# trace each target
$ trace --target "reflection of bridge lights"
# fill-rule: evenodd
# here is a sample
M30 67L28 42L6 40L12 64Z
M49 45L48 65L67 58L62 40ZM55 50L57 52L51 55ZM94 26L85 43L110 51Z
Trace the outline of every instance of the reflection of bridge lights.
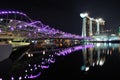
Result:
M41 68L44 69L45 67L45 69L49 68L49 65L45 66L46 65L41 65Z
M25 72L28 72L26 69Z
M88 71L89 69L89 67L87 67L86 66L85 71Z
M36 78L41 75L41 73L37 73L39 74L32 76L34 75L30 75L29 78L31 79Z
M0 19L0 21L3 21L3 19Z
M32 64L28 64L29 68L31 65Z
M22 80L22 77L20 75L19 80Z
M33 69L30 69L30 71L33 71Z
M30 79L39 77L41 75L41 71L40 71L36 74L32 74L35 72L37 71L35 70L42 70L46 69L50 67L50 64L55 63L55 61L56 61L54 57L59 55L56 54L61 54L60 56L64 55L63 54L66 55L78 50L85 48L93 47L93 45L84 45L86 46L79 45L81 46L77 46L69 48L63 49L58 49L56 52L56 48L54 51L53 49L54 54L50 54L46 56L48 57L42 57L39 63L37 65L36 63L32 64L28 64L27 70L26 68L24 71L25 75L24 76L14 77L17 79L18 77L19 80L24 79L22 80L26 79ZM89 67L87 67L83 70L88 71L89 69ZM42 51L41 52L42 54ZM62 54L61 53L62 51Z
M11 77L11 80L14 80L14 77Z

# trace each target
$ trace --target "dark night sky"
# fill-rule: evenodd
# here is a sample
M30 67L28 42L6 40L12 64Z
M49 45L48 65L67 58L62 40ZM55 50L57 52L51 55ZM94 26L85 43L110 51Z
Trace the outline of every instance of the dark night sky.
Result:
M117 32L120 24L120 5L118 0L58 0L24 0L4 0L0 2L0 9L5 10L16 10L21 11L25 13L30 17L35 20L39 20L43 22L44 24L48 25L57 29L59 29L63 31L75 34L81 34L82 19L80 18L79 14L82 12L88 12L90 17L97 18L101 17L106 21L105 28L110 29L111 27L113 32Z

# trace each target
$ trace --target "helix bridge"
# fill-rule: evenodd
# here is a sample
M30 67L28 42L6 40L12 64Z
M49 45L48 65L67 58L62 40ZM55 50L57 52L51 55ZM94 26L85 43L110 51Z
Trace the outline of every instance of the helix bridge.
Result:
M5 54L0 54L3 55L4 55L16 62L11 63L12 64L14 63L14 65L12 65L8 68L11 68L7 75L3 75L7 73L0 73L0 80L7 78L11 80L13 80L20 79L18 80L26 79L30 79L34 78L39 77L44 69L49 68L49 66L50 64L55 62L56 60L55 56L64 56L77 50L79 50L83 48L87 48L92 46L90 45L86 46L79 45L84 38L79 35L68 33L54 28L44 24L40 21L37 21L32 19L24 13L23 12L15 11L0 11L0 44L3 48L3 44L12 44L12 52L10 49L9 52ZM46 47L41 50L41 46L40 48L39 46L40 40L44 40L45 41L49 40L53 40L54 43L56 39L57 42L58 40L59 47L56 49L53 48L55 47L50 46L50 49L46 49ZM58 48L64 44L71 45L69 42L74 44L77 46L70 46L70 48L67 47L69 46L65 46L65 48ZM35 60L38 59L36 60L40 59L39 64L35 62L39 62ZM6 51L8 51L7 50L6 46L4 46ZM23 58L22 65L21 62L20 62ZM38 58L33 58L34 55L34 57L36 56ZM86 37L86 39L90 39L88 38ZM32 44L30 43L34 43L34 45ZM3 59L0 60L1 62ZM58 44L56 43L55 43L56 45ZM38 46L36 47L36 44ZM18 66L18 68L15 67ZM23 70L21 70L22 67ZM17 51L16 49L17 46ZM39 54L40 56L37 55ZM34 60L34 63L31 62L33 62ZM48 44L51 44L52 42L51 43ZM47 42L46 43L47 45ZM4 61L3 62L4 64ZM19 69L20 68L20 71Z
M51 27L48 25L43 24L41 21L39 21L33 20L24 13L16 11L0 11L0 37L1 41L3 39L15 39L24 40L29 39L48 38L72 38L76 39L75 38L79 39L82 38L81 36L65 32L62 31Z

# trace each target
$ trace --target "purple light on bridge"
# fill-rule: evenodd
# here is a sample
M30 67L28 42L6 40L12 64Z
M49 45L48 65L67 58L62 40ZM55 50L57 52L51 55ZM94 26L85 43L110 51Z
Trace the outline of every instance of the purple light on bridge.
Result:
M15 28L11 27L10 30L13 31L14 29Z
M7 12L10 14L13 12L9 11Z
M38 32L40 32L40 28L39 27Z
M21 25L18 26L20 30L22 27Z
M1 28L0 30L0 34L2 32Z

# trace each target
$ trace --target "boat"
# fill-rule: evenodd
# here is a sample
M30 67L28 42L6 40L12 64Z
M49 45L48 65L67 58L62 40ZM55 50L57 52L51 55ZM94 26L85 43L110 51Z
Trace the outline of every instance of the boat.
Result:
M9 58L10 55L12 51L12 46L13 45L9 44L0 43L0 62L1 62L6 59Z

